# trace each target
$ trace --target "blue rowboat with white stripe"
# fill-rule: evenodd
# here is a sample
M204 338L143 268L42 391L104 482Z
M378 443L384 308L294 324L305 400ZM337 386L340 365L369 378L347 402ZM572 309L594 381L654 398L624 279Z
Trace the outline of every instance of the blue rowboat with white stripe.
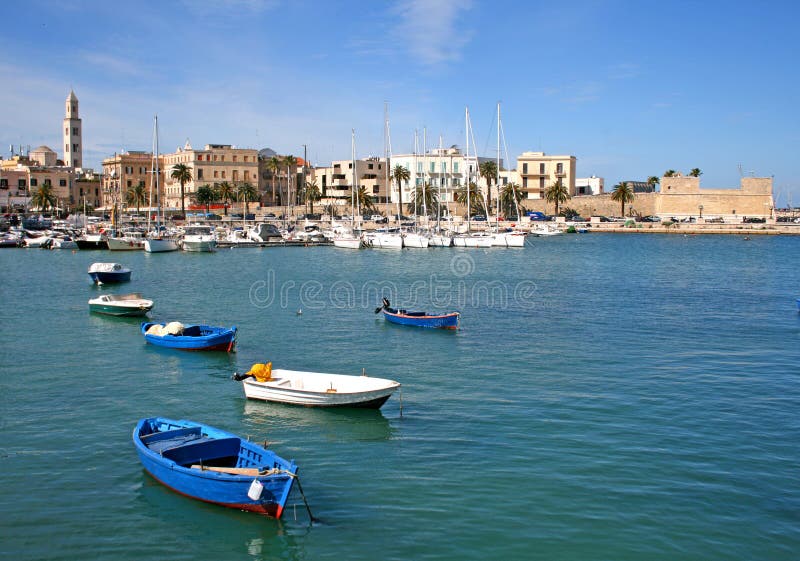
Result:
M162 347L193 351L222 351L231 352L235 346L237 330L236 325L230 328L204 325L183 325L177 322L169 324L147 322L141 324L141 331L147 343ZM170 329L175 325L177 329ZM155 329L151 329L155 326L159 326Z
M153 417L140 420L133 431L133 442L144 469L159 482L180 494L206 502L280 518L297 474L297 467L293 460L287 461L271 451L225 431L193 421Z
M450 329L454 330L458 328L460 313L456 312L450 312L443 314L434 315L423 311L413 311L391 308L388 299L384 298L382 307L377 309L376 312L382 311L385 319L390 322L395 324L427 328Z

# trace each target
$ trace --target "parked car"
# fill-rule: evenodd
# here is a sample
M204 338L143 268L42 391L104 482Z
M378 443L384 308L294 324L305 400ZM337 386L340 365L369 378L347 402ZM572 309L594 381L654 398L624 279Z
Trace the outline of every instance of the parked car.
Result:
M486 216L482 215L473 215L471 218L472 221L486 221Z
M265 219L272 219L276 218L276 215L273 213L266 213L264 216Z
M748 223L765 223L766 219L764 218L752 217L747 217L743 219L743 222Z
M528 216L531 221L544 221L548 220L548 218L544 213L536 211L532 211L528 213Z
M384 217L382 216L379 218L374 220L375 223L378 224L387 224L389 220L388 217Z
M372 216L371 214L370 220L375 221L381 220L384 217L380 214L373 214Z
M604 216L594 216L591 218L598 218L600 222L604 222L606 223L611 221L608 217Z

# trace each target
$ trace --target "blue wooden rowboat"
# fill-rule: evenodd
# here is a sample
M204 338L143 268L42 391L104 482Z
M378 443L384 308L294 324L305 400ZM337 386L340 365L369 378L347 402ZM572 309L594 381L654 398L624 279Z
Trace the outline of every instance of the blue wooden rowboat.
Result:
M225 431L193 421L154 417L140 420L133 431L133 442L144 469L159 482L180 494L206 502L280 518L297 473L297 467L293 460L287 461L269 450Z
M170 324L147 322L141 324L141 331L147 343L162 347L184 350L199 351L222 351L231 352L235 346L237 330L236 325L230 328L204 325L185 325L175 322ZM150 329L157 325L161 329ZM176 325L178 329L169 329Z
M130 281L131 275L131 270L117 263L102 263L98 262L92 264L88 270L88 274L96 284L99 284Z
M451 312L438 315L432 315L422 311L410 311L403 309L397 309L390 307L390 302L384 297L382 307L378 308L375 312L382 311L385 319L392 323L411 326L429 328L450 329L454 330L458 328L460 313L456 312Z

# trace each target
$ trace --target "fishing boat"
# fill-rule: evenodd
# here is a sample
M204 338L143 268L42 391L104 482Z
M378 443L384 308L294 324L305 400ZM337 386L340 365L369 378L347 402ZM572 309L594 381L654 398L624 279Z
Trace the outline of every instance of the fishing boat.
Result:
M297 467L293 460L285 460L266 448L223 430L188 420L173 420L161 417L140 419L133 431L132 439L143 468L157 481L176 492L198 500L240 510L255 512L280 519L297 474Z
M152 300L145 299L138 293L115 295L117 294L106 294L88 301L89 307L91 312L115 316L123 316L127 317L144 316L151 310L154 304Z
M99 284L130 281L131 275L131 270L118 263L104 263L98 262L92 264L88 270L88 274L96 284Z
M222 351L231 352L235 346L237 330L236 325L230 328L204 325L184 325L179 322L159 323L141 323L141 331L147 343L162 347L184 350L205 351Z
M410 326L430 328L449 329L453 330L458 329L458 324L461 313L455 312L450 312L443 314L433 315L423 311L411 311L403 309L392 308L388 299L383 298L382 306L376 309L375 313L383 312L384 318L391 323Z
M87 233L75 240L80 250L108 249L107 239L104 234L94 233Z
M280 403L316 407L349 407L379 409L401 385L396 381L363 375L359 376L276 369L271 370L271 363L254 365L249 372L241 375L234 374L233 379L242 381L246 398Z

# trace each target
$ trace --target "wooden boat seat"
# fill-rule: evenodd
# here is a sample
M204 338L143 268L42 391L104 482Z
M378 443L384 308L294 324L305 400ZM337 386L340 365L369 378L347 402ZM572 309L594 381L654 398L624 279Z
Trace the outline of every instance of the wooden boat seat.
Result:
M171 448L165 449L161 452L163 457L171 460L180 465L202 464L214 460L218 460L222 458L233 458L234 464L238 456L241 445L241 439L237 437L228 437L230 438L212 439L208 439L204 438L187 442L184 444Z
M219 473L224 473L234 475L240 475L257 476L260 474L258 468L221 467L198 465L200 464L193 464L190 469L198 469L204 471L211 471Z
M141 436L140 439L148 448L156 452L160 452L166 449L181 445L187 442L193 441L201 438L201 427L188 427L153 433Z

